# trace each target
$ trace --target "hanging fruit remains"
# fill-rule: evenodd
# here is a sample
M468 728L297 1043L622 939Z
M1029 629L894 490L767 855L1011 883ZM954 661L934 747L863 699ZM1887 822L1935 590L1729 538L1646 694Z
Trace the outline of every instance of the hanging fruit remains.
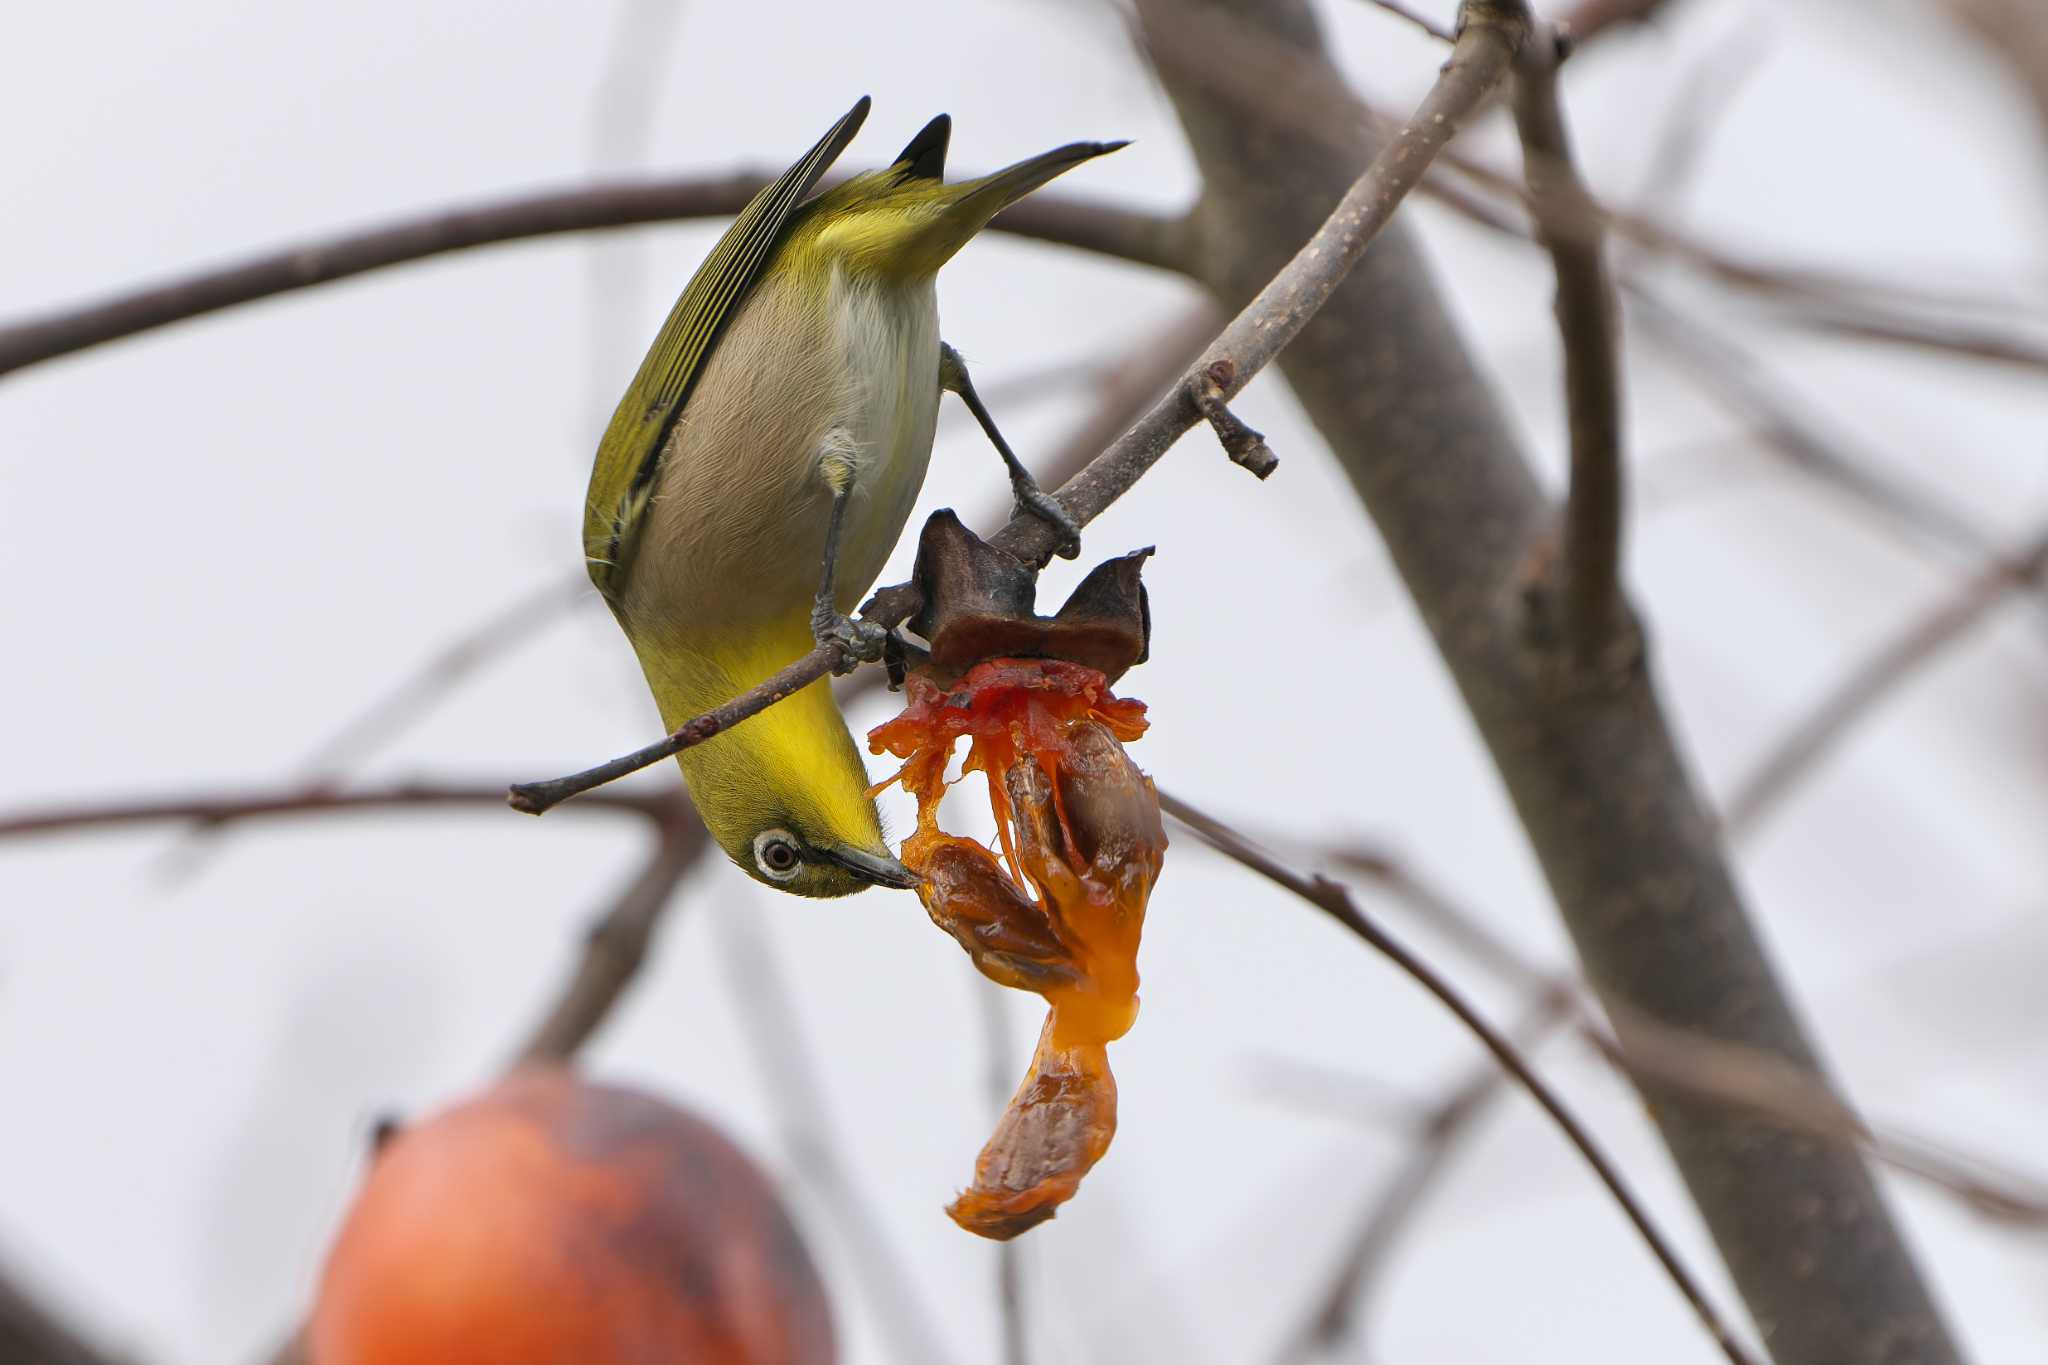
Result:
M1029 1071L976 1163L975 1182L947 1211L963 1228L1006 1240L1053 1216L1108 1147L1115 1128L1116 1091L1105 1047L1132 1027L1138 1008L1136 958L1147 900L1161 868L1165 841L1156 791L1122 748L1147 729L1143 703L1114 696L1109 684L1145 655L1148 623L1140 572L1147 550L1099 565L1053 618L1033 614L1034 575L1019 562L973 537L948 511L928 521L921 540L916 577L926 604L913 626L930 641L930 653L905 680L909 701L901 715L870 732L870 748L905 760L895 778L918 800L918 825L901 850L904 862L925 879L919 894L933 922L958 940L982 974L1002 985L1040 994L1050 1007ZM1001 854L938 826L948 764L962 738L968 745L962 771L986 776Z

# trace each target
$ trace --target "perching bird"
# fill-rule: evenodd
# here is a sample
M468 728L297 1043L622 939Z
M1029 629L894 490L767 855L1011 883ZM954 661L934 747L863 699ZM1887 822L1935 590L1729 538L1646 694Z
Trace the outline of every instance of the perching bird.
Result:
M935 273L1001 209L1070 168L1125 144L1072 143L974 181L942 181L951 120L935 117L889 166L805 199L866 118L865 96L801 159L751 201L687 285L609 423L598 450L584 521L588 571L633 644L664 721L670 729L742 692L829 639L872 658L881 632L847 616L882 570L926 476L941 389L959 392L1006 461L1020 505L1056 523L1076 545L1075 525L1033 482L997 433L956 354L940 340ZM784 891L819 897L916 882L886 845L860 753L823 681L678 756L691 796L714 839L750 876Z

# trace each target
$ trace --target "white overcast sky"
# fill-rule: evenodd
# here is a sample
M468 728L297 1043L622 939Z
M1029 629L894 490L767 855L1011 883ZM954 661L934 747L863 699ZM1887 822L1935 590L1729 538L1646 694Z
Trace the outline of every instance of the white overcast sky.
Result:
M358 707L465 627L574 565L582 484L598 424L716 224L482 250L235 311L0 380L0 621L5 621L0 807L276 782ZM490 809L260 826L234 834L193 876L173 877L168 831L8 845L0 867L0 1259L147 1365L251 1360L301 1312L377 1111L422 1112L479 1084L562 972L587 918L631 872L642 832L564 813L539 823ZM955 165L983 168L1074 138L1135 138L1070 187L1169 208L1195 188L1179 130L1107 11L1083 3L597 4L118 3L27 7L13 17L0 82L0 316L12 316L357 223L615 170L779 166L864 92L876 106L848 162L886 159L935 111L953 113ZM1039 1363L1259 1360L1295 1319L1399 1145L1360 1120L1274 1094L1259 1073L1281 1057L1426 1097L1475 1051L1413 987L1317 918L1181 840L1151 907L1142 1021L1112 1052L1123 1100L1117 1143L1069 1208L1024 1243ZM1156 721L1135 755L1168 786L1281 841L1367 837L1402 851L1542 960L1566 960L1554 912L1490 768L1367 522L1276 378L1242 400L1284 461L1261 487L1195 437L1087 534L1090 560L1153 542L1154 660L1128 680ZM2018 606L1934 669L1739 852L1757 916L1845 1079L1874 1114L2043 1170L2048 762L2042 612ZM1645 184L1660 121L1703 64L1747 66L1681 206L1691 228L1761 256L2048 304L2042 141L2002 71L1923 3L1680 3L1671 24L1604 44L1570 68L1570 105L1595 187L1623 201ZM646 979L590 1054L593 1071L676 1095L723 1124L778 1174L791 1170L722 966L741 916L772 937L819 1056L839 1140L958 1361L993 1358L993 1253L940 1215L989 1129L977 977L906 895L799 904L709 864L690 879ZM1707 786L1721 792L1851 660L1944 594L1967 562L1897 537L1745 443L1739 424L1645 351L1629 376L1638 504L1629 556L1669 693ZM1517 1096L1482 1129L1375 1302L1374 1359L1708 1362L1717 1356L1575 1157ZM2048 515L2048 395L2036 378L1790 335L1709 289L1674 281L1877 461L1941 489L2005 544ZM532 777L580 766L648 739L654 719L625 642L589 600L378 756L372 774ZM1115 357L1185 307L1186 286L1094 259L990 237L942 275L942 316L988 389L1060 362ZM1471 338L1553 476L1562 435L1544 264L1421 205L1411 211ZM1916 1188L1893 1187L1924 1264L1980 1361L2035 1359L2048 1321L2048 1254ZM1667 1162L1628 1094L1588 1058L1561 1046L1543 1058L1733 1304ZM1434 75L1430 43L1356 0L1327 0L1331 42L1363 91L1405 108ZM849 1362L893 1359L831 1225L799 1194L796 1208L831 1282ZM1000 495L999 465L957 413L944 423L923 510ZM1057 441L1088 401L1071 389L1028 404L1011 393L999 415L1028 459ZM1466 962L1443 958L1500 1019L1518 1002ZM1019 1075L1037 1004L1006 996Z

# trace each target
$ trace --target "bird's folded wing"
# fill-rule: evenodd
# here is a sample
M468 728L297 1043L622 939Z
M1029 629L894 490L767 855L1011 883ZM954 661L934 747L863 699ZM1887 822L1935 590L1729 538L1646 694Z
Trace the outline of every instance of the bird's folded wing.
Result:
M593 583L615 601L632 559L638 527L656 482L662 453L669 434L724 327L747 296L796 211L861 126L871 103L865 95L801 158L749 202L684 289L620 403L600 443L589 490L584 531L586 560Z

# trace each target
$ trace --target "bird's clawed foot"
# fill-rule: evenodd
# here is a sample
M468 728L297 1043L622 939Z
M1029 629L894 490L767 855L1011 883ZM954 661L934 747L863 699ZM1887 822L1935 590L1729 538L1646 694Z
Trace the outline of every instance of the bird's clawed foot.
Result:
M834 610L827 603L821 603L813 611L811 625L815 643L820 647L838 646L841 657L834 671L840 675L849 673L860 664L879 661L888 633L876 623L849 617Z
M1031 514L1053 529L1059 537L1055 550L1058 557L1071 560L1077 558L1081 543L1080 526L1056 498L1040 489L1035 480L1020 470L1012 479L1016 515Z

